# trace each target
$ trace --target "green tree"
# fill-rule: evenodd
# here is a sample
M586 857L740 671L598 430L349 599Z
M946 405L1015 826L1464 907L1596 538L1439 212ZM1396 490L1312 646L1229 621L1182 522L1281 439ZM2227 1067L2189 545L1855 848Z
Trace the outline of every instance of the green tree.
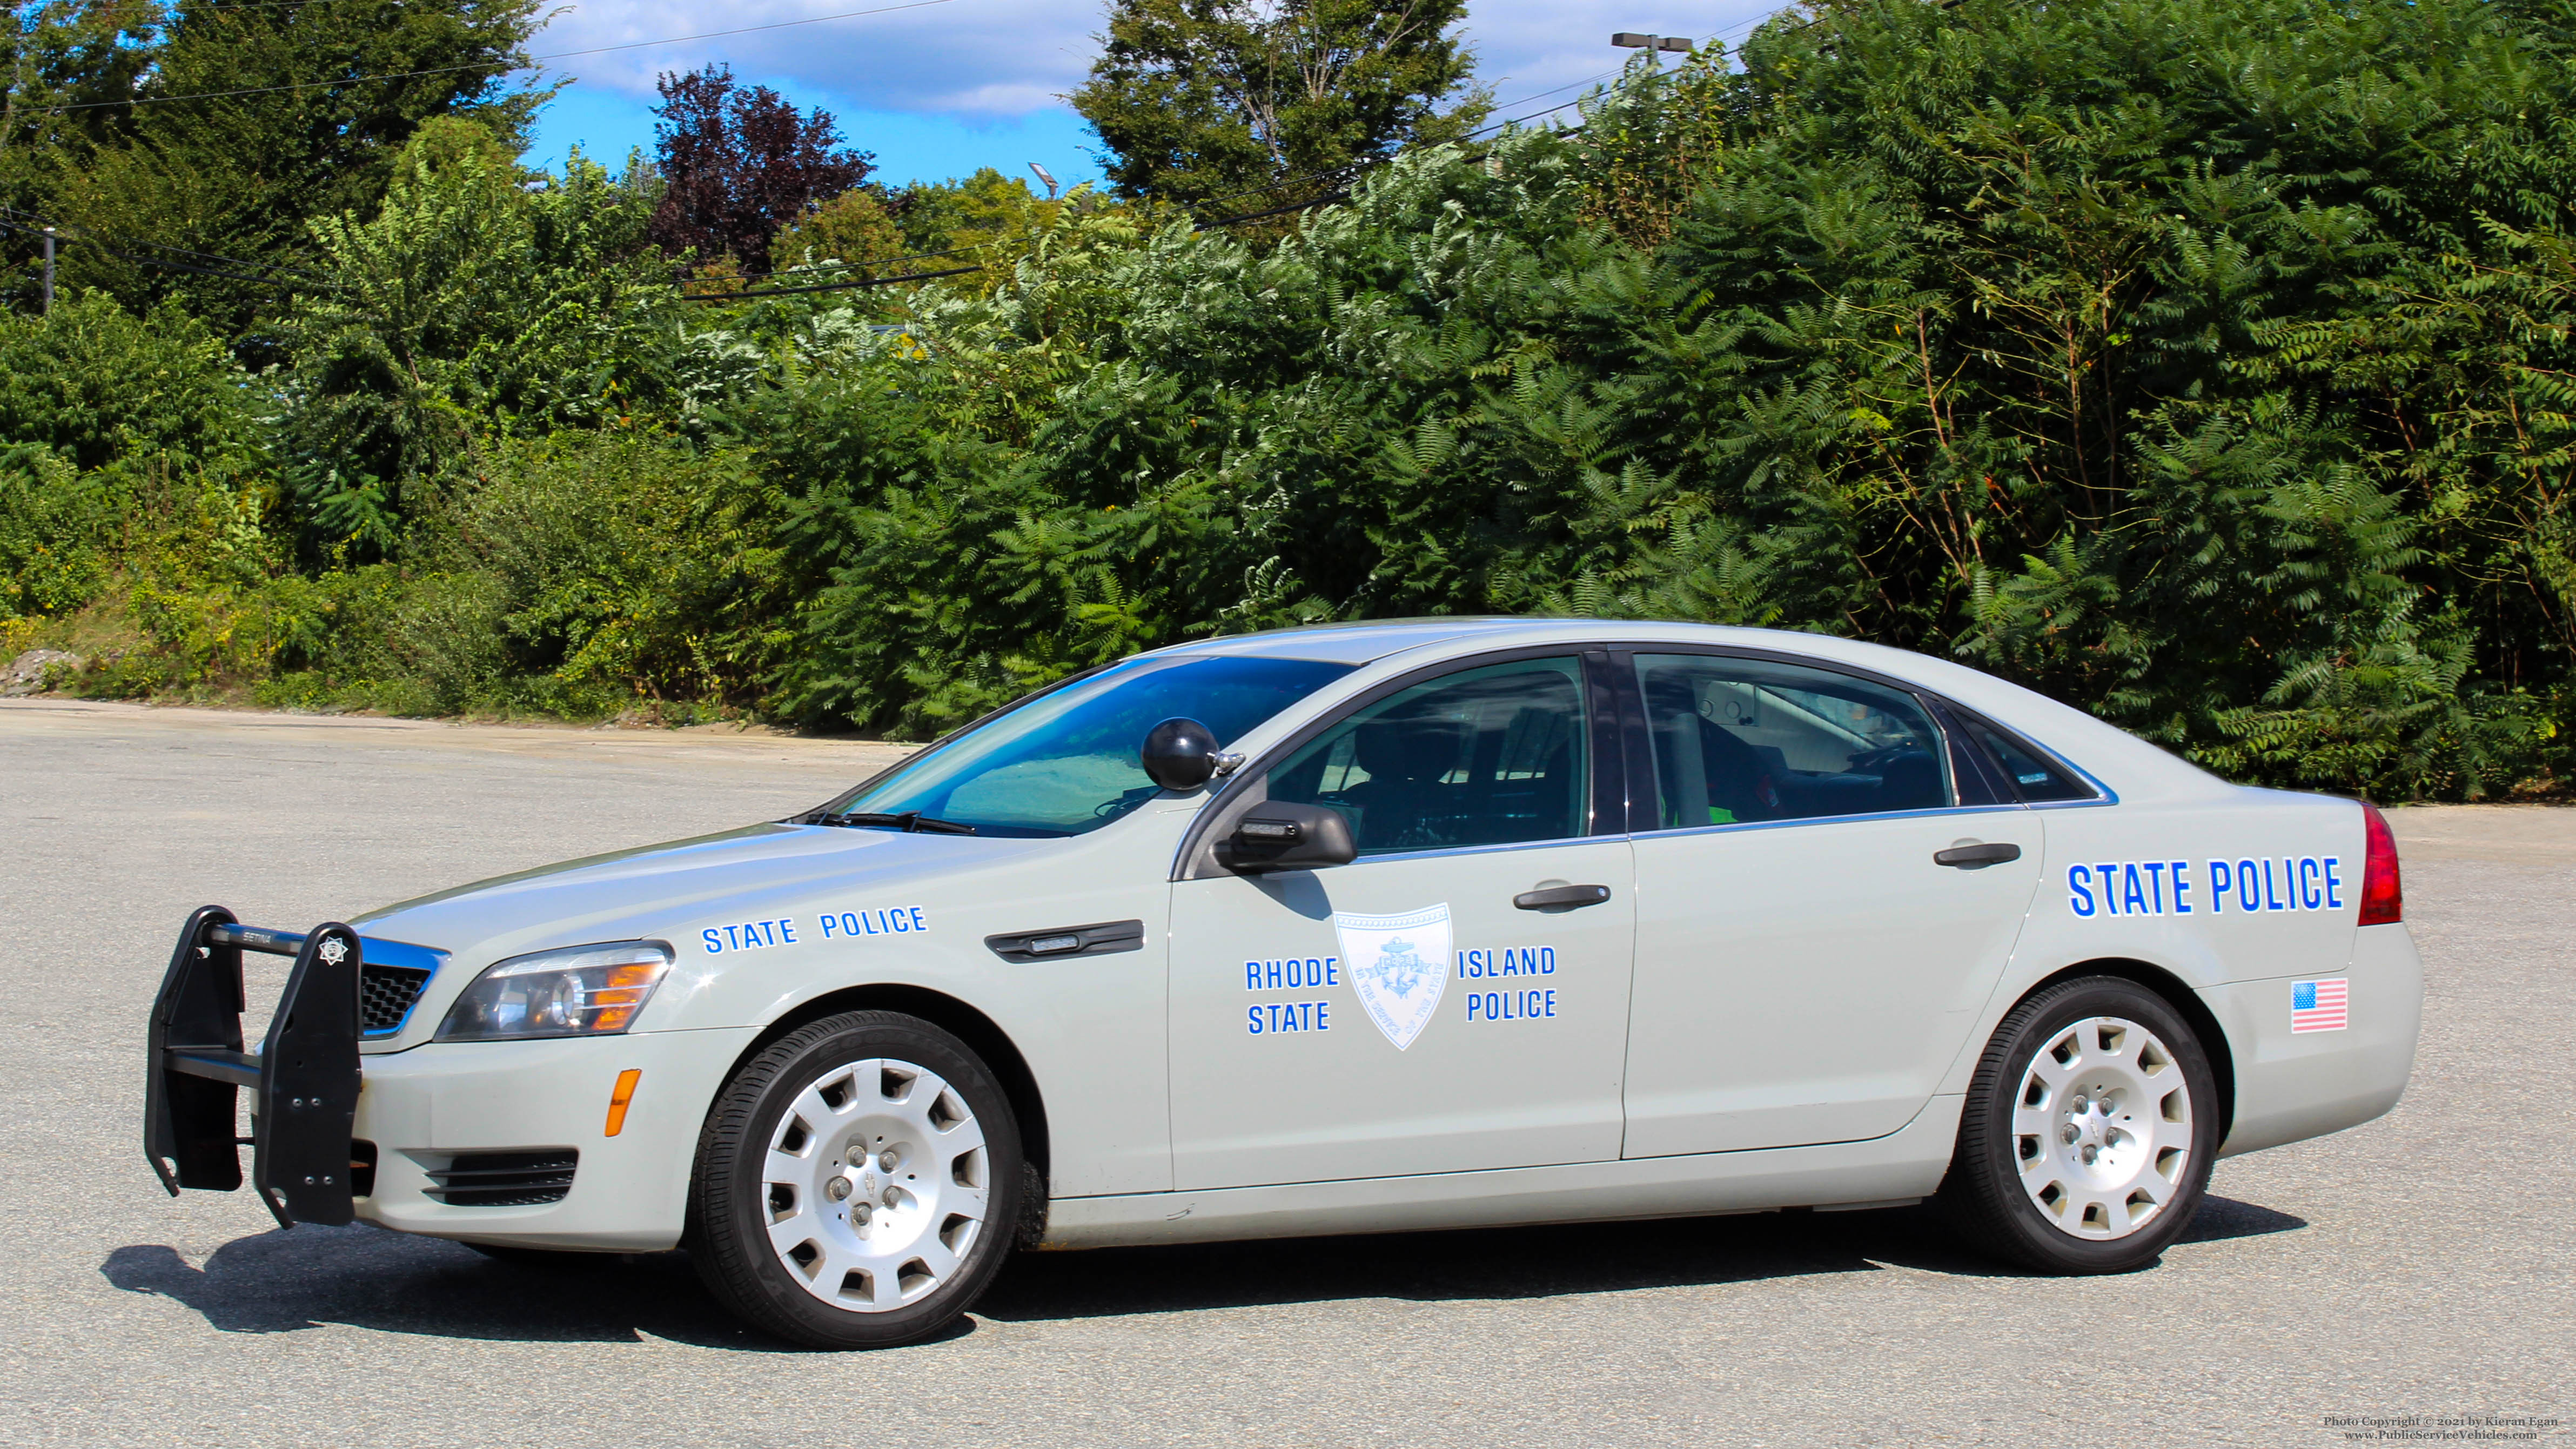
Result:
M1063 204L1038 197L1025 178L1008 176L988 165L965 177L941 182L916 182L895 195L891 213L902 231L907 248L914 252L947 251L984 242L1052 219Z
M1103 161L1116 188L1125 196L1253 212L1275 186L1279 205L1332 189L1402 146L1458 139L1482 123L1490 95L1470 84L1474 57L1453 33L1465 16L1465 0L1117 0L1088 82L1069 97L1107 146Z
M835 279L852 279L886 274L880 263L909 252L904 234L872 187L854 187L815 206L783 225L768 246L768 256L778 269L836 263Z
M165 15L157 0L44 0L13 8L10 22L0 33L8 48L8 91L0 103L0 182L13 188L12 203L32 199L15 191L35 178L30 161L73 139L92 139L112 128L117 107L108 104L128 97L155 57Z
M871 154L844 148L837 121L820 107L802 114L770 87L735 83L729 67L712 64L685 74L663 73L656 82L662 101L656 108L657 166L666 190L652 229L657 244L674 257L692 252L700 263L730 262L756 273L769 268L768 245L778 230L817 204L860 186L874 166Z
M451 474L484 431L529 432L613 423L626 416L648 381L661 310L678 304L646 232L660 197L657 181L633 158L621 179L575 152L562 174L536 189L484 127L452 117L425 125L400 157L383 204L370 220L348 213L315 222L317 269L327 284L303 293L284 330L296 363L281 432L299 506L321 538L355 541L369 554L394 550L415 495Z
M238 371L217 337L196 320L171 305L138 319L102 293L65 293L49 316L0 316L0 446L40 445L80 470L98 469L120 458L178 454L202 460L256 446L258 401L252 379Z
M277 360L254 322L279 316L309 248L308 221L349 211L371 213L385 193L399 149L432 116L471 117L514 154L543 93L508 90L506 76L528 64L523 45L538 23L535 0L314 0L292 5L241 5L181 0L158 16L141 70L104 106L65 97L34 100L51 128L32 207L86 238L63 252L64 282L102 287L138 309L175 298L229 334L246 333L259 360Z

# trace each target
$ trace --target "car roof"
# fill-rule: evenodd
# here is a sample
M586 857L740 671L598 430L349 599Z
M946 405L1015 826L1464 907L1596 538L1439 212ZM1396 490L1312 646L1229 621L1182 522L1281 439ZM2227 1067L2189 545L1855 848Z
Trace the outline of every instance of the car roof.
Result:
M1220 655L1312 660L1357 666L1364 677L1412 667L1396 656L1414 655L1423 662L1521 646L1600 644L1648 647L1658 644L1713 646L1783 653L1873 671L1933 690L2074 759L2092 774L2118 773L2140 783L2153 779L2168 789L2200 794L2233 789L2169 753L2072 707L1947 658L1818 633L1688 623L1590 618L1460 616L1325 624L1213 638L1153 651L1159 657Z
M1869 664L1904 675L1910 665L1945 663L1917 653L1814 633L1675 622L1576 617L1448 616L1311 625L1214 638L1154 651L1158 655L1210 654L1301 659L1363 666L1416 650L1442 655L1522 646L1577 643L1696 644L1782 651Z
M1270 630L1198 641L1161 650L1156 654L1212 654L1303 659L1354 665L1367 664L1399 652L1455 641L1536 631L1548 637L1596 637L1604 627L1600 620L1549 620L1491 616L1460 616L1333 623Z

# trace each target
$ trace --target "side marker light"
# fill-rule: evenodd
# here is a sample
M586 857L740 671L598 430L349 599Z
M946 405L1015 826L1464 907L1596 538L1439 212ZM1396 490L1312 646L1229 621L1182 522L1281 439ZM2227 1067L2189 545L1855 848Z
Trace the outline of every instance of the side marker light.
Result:
M614 1137L620 1134L641 1075L640 1069L625 1069L617 1078L607 1113L604 1136Z

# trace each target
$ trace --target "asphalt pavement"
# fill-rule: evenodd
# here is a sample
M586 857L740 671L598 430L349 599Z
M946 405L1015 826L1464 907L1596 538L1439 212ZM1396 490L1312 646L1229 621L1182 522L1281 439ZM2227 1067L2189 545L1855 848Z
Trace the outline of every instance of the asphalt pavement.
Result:
M677 1254L538 1271L370 1228L276 1230L248 1193L163 1196L138 1150L145 1013L178 923L209 900L258 923L307 924L470 879L794 812L896 757L889 747L715 732L513 729L14 700L0 714L0 1070L0 1441L10 1444L916 1446L1813 1444L2318 1445L2436 1434L2471 1416L2556 1420L2537 1442L2576 1440L2576 914L2576 811L2515 807L2397 810L2410 921L2428 963L2425 1034L2409 1096L2390 1117L2334 1137L2221 1162L2194 1231L2146 1272L2084 1281L2025 1276L1965 1254L1925 1209L1052 1254L1017 1259L968 1322L940 1341L866 1356L796 1352L742 1328L713 1305ZM260 957L253 1002L272 1000L283 964Z

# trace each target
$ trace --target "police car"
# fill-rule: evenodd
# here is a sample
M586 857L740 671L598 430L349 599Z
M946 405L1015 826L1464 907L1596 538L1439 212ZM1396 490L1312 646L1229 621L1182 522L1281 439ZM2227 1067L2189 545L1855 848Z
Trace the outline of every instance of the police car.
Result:
M751 1323L808 1345L863 1348L920 1339L965 1312L1012 1250L1942 1202L1968 1238L2014 1263L2079 1275L2141 1267L2187 1228L2216 1159L2337 1131L2388 1112L2410 1075L2422 992L2389 828L2366 803L2232 786L2079 712L1950 662L1816 635L1652 623L1448 619L1326 627L1193 642L1078 675L983 719L803 816L493 879L297 933L247 925L210 906L186 922L152 1015L147 1154L168 1189L238 1187L247 1143L255 1188L281 1223L364 1221L504 1252L688 1250L713 1293ZM241 1037L243 950L296 958L260 1050Z

